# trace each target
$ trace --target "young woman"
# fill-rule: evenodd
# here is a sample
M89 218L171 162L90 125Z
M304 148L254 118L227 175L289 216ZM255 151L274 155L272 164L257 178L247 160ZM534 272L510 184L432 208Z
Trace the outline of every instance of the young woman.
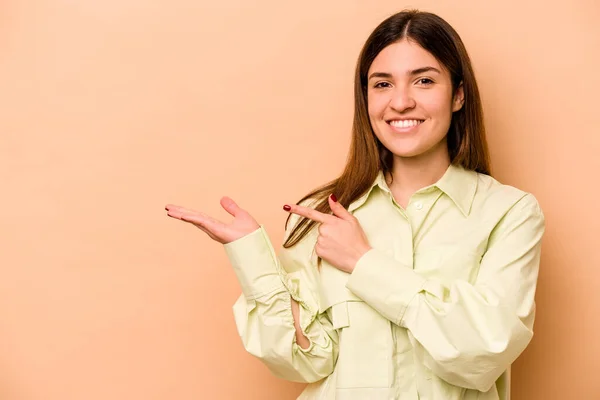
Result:
M341 176L284 209L290 213L284 245L277 256L263 227L228 197L220 203L235 218L229 225L183 207L167 205L168 215L193 224L224 245L244 292L234 306L235 318L244 346L281 378L310 383L299 399L508 400L510 387L510 366L531 340L535 309L534 300L545 219L534 196L491 178L480 97L471 64L460 37L450 25L435 14L406 10L383 21L368 38L360 55L355 76L355 112L349 160Z

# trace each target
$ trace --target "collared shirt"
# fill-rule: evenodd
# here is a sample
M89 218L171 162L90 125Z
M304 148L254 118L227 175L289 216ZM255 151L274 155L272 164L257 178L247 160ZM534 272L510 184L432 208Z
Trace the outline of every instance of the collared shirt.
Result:
M225 249L241 285L243 293L233 307L238 332L247 351L261 359L276 376L293 381L310 383L298 399L393 400L507 400L510 395L510 366L532 339L535 308L534 298L539 266L541 243L545 224L543 214L534 196L499 182L489 176L451 165L439 181L414 193L405 209L395 201L382 173L365 194L347 208L358 220L372 248L360 258L351 275L341 271L324 261L318 269L314 248L318 234L315 228L295 246L276 252L263 228L226 245ZM306 350L296 344L290 296L300 303L300 326L311 343ZM287 236L293 226L294 219L288 226Z

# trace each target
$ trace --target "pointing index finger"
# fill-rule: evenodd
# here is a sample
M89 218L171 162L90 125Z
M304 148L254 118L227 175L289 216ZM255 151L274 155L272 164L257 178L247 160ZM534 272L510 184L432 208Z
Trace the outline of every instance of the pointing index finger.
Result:
M324 223L333 216L325 214L310 208L298 205L290 205L288 210L284 205L284 209L289 212L295 214L302 216L319 223Z

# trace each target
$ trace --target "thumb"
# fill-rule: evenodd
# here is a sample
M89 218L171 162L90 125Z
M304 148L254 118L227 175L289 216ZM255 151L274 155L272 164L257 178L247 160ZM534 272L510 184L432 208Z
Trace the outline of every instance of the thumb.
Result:
M234 200L228 197L223 197L220 202L221 206L231 215L235 217L241 216L239 215L244 212L236 203Z
M331 209L335 216L336 216L342 219L347 220L353 219L354 217L350 212L346 210L346 208L338 202L334 194L331 194L328 198L329 204Z

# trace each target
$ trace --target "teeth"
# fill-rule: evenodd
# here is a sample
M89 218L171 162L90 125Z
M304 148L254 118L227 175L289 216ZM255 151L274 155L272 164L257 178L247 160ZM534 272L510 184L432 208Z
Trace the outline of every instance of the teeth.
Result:
M392 120L394 121L390 121L390 124L395 127L402 128L412 127L418 125L423 121L419 120Z

